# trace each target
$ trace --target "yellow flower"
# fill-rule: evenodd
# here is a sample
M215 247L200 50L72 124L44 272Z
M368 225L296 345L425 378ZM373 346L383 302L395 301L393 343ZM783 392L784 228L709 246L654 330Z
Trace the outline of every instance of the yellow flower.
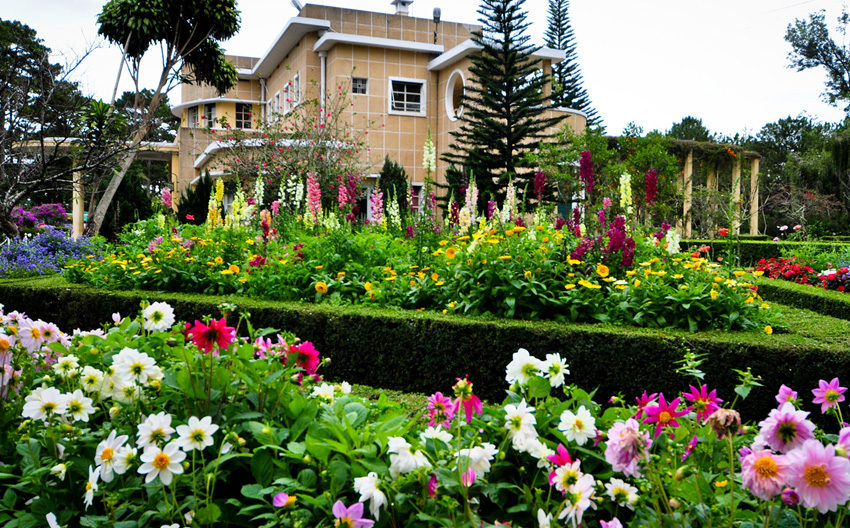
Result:
M762 309L768 309L771 307L768 304L764 303L762 303L761 306Z
M372 283L367 281L364 285L365 290L368 292L368 291L372 291L373 287Z
M773 332L772 326L768 325L764 328L764 332L768 335L771 335Z
M603 278L607 277L609 274L609 268L602 264L600 262L597 266L596 271L599 276Z
M341 279L341 278L345 277L346 273L347 272L341 271L337 273L337 279Z
M514 228L513 227L514 232L522 232L526 230L526 228L522 226L518 226Z
M444 285L444 281L438 281L434 284L437 286L441 286Z
M375 300L376 298L376 294L374 290L370 290L369 292L369 296L370 300Z
M544 243L548 243L550 241L549 237L544 237L543 240Z
M248 279L246 278L240 278L239 277L238 282L243 283L247 282Z
M461 241L465 241L470 239L470 237L468 236L462 236L458 238L455 240L459 242Z
M457 251L455 248L449 247L451 248L446 249L445 254L447 258L451 260L452 259L456 256Z
M229 266L228 270L232 273L234 274L238 274L240 271L239 265L238 267L236 264Z
M322 265L318 266L314 266L316 267L313 269L319 270L323 269L324 266Z
M510 230L506 230L505 233L506 236L511 236L513 235L515 231L512 229L508 229Z
M434 281L438 281L439 275L436 273L432 273L431 275L431 279Z
M453 301L453 302L448 303L448 306L453 309L456 307L456 302Z
M568 263L570 266L574 266L582 264L582 261L573 259L568 257Z
M444 246L448 244L450 242L447 240L441 240L439 243L440 246Z
M438 249L431 254L436 257L436 256L440 256L443 252L443 250L442 249Z
M215 264L223 264L223 258L219 256L214 259Z
M688 289L688 285L686 284L682 284L681 286L680 284L680 289L683 290L684 290Z
M723 281L727 279L722 278L724 277L719 276L715 276L714 281L714 282L718 283L725 282Z
M396 276L389 276L391 277L387 277L383 280L388 281L394 281L396 280Z
M634 287L639 287L641 285L641 281L639 280L635 280L634 283Z
M674 273L673 278L678 280L679 279L683 278L683 275L681 274L675 274Z
M524 276L526 279L530 279L532 276L532 272L529 270L524 270Z
M714 483L715 487L720 488L727 486L728 482L728 480L725 480L725 479L721 481L717 481Z
M565 285L565 289L568 290L574 289L576 286L575 284L569 283Z
M759 270L753 273L754 276L759 277L763 276L764 272L765 271Z
M249 245L253 245L255 244L255 240L253 239L246 239L246 243Z
M408 283L412 286L415 286L416 284L417 283L413 280L412 280Z
M321 281L318 281L315 286L316 291L321 294L323 294L327 293L328 289L328 288L327 284Z
M600 289L602 285L595 284L588 281L584 279L579 279L579 284L587 288L592 289Z
M509 255L504 255L497 257L501 260L510 260L512 257Z
M628 270L626 273L627 276L633 276L637 274L637 270Z
M754 302L754 298L753 297L749 297L745 300L745 304L752 304Z
M712 300L716 300L718 298L719 294L718 290L712 289L710 295L712 299Z

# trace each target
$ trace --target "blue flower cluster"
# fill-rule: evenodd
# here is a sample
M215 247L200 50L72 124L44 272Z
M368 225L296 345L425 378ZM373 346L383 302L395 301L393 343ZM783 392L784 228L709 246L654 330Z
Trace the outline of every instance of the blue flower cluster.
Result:
M75 241L71 239L65 231L48 226L37 235L17 240L10 240L0 245L0 278L18 278L61 273L66 262L70 259L83 259L92 254L100 260L101 248L99 243L85 237L81 237Z

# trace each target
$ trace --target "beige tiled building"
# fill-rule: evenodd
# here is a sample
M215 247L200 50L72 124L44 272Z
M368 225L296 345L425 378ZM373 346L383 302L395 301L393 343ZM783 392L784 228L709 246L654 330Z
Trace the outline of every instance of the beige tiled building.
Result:
M449 132L459 126L458 96L470 82L470 57L479 50L470 38L477 25L410 17L407 13L411 0L393 0L394 14L380 13L306 4L295 18L290 19L265 53L259 57L232 57L239 75L238 85L221 97L209 86L182 85L182 104L173 107L173 113L183 120L177 138L178 153L171 158L175 189L178 194L204 171L220 175L214 155L221 132L208 132L205 125L225 118L230 126L243 129L258 129L258 122L270 119L276 114L286 114L301 101L318 97L340 86L350 86L351 104L347 119L356 130L375 123L367 137L368 151L363 151L367 193L386 155L404 166L414 185L420 187L426 176L423 166L423 152L429 125L438 155L447 149L451 139ZM536 55L545 71L564 58L564 51L542 48ZM586 119L580 111L554 108L551 112L566 113L564 123L579 131L584 130ZM438 159L435 180L443 181L446 165Z

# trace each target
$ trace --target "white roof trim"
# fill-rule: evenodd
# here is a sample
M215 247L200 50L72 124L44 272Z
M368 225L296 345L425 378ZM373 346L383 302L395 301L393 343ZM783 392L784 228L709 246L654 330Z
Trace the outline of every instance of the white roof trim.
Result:
M397 39L393 39L352 34L338 33L327 32L323 35L313 47L313 52L326 51L338 44L346 44L412 51L440 54L444 52L445 47L441 45Z
M262 104L258 102L259 101L231 98L216 97L212 98L198 99L189 101L173 106L171 110L173 115L178 118L182 118L182 112L187 108L194 106L223 102L254 104Z
M586 113L582 111L575 109L564 107L553 107L552 110L557 111L568 113L576 114L582 116L586 119L588 117Z
M427 66L429 70L442 70L448 68L468 55L481 49L481 46L477 44L470 39L468 39L429 62ZM560 50L545 47L537 50L532 56L536 59L546 59L550 60L554 63L558 63L566 59L566 51Z
M274 70L278 67L285 57L301 40L306 34L316 31L325 31L330 29L330 21L326 20L303 17L298 16L290 19L268 49L261 57L250 71L250 75L240 76L244 79L268 78Z

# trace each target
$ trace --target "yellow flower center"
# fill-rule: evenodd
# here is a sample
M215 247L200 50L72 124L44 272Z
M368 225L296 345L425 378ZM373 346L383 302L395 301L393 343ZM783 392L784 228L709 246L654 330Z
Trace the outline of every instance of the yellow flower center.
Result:
M666 425L672 420L672 416L670 412L666 411L662 411L659 415L659 422L664 425Z
M772 458L765 456L755 462L754 467L760 478L764 479L773 478L777 475L779 470L778 466Z
M41 332L38 328L32 327L31 330L31 334L34 340L35 339L39 339L41 336Z
M811 487L822 488L830 484L830 478L827 472L824 464L819 466L810 466L805 468L804 479Z
M91 491L92 489L92 484L91 482L87 482L86 485L86 491Z
M102 461L109 461L113 458L114 454L114 452L112 448L107 447L102 451L101 458Z
M199 443L203 441L205 438L205 434L204 430L200 429L195 429L197 430L192 431L191 436L192 440Z
M575 429L581 430L582 428L583 430L583 424L582 420L578 419L576 419L575 424Z
M170 457L164 453L159 453L155 458L152 463L153 466L159 470L163 470L169 466L170 462Z

